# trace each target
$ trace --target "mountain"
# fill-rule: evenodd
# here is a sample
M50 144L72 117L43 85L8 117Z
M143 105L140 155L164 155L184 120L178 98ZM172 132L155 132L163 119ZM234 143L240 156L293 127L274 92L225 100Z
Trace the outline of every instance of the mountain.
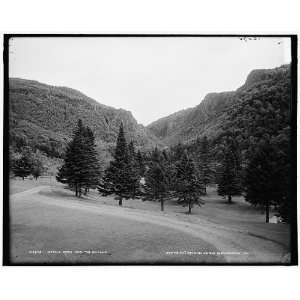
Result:
M232 104L234 92L224 92L220 93L211 93L207 94L200 104L195 107L180 111L169 116L160 119L147 126L148 129L163 142L170 146L182 142L189 142L196 138L213 130L218 118L226 108Z
M16 78L9 78L10 144L13 148L20 148L27 144L35 149L38 149L50 156L59 157L63 153L65 145L70 138L79 118L94 131L96 141L100 148L108 148L115 143L119 128L120 123L123 122L128 141L133 140L137 147L144 149L152 148L157 145L162 147L162 143L147 129L136 121L130 112L123 109L117 109L102 104L76 90L69 88L52 86L35 81Z
M280 67L272 69L267 69L253 70L248 76L244 85L234 91L207 94L200 104L195 107L180 111L169 116L160 119L146 126L152 133L164 143L170 146L180 142L189 143L204 135L213 138L217 137L223 129L224 125L227 121L233 109L237 104L242 105L246 103L249 97L256 97L263 93L265 88L275 89L280 80L285 81L289 80L290 69L290 65L284 65Z
M255 70L250 73L244 85L236 91L234 98L234 104L226 110L218 122L222 124L218 133L219 137L228 133L235 138L239 146L240 150L245 152L245 156L250 157L261 143L267 143L272 145L278 153L284 152L285 154L289 153L291 137L291 113L292 103L291 74L290 65L284 65L278 68L267 70Z
M154 122L147 126L150 131L157 137L161 140L164 140L167 144L171 138L172 140L172 136L178 132L183 126L183 122L184 122L186 117L192 109L193 108L187 108L189 109L182 110L172 114L166 117L164 117Z
M240 139L246 145L251 136L253 141L258 139L256 128L260 128L259 132L275 137L284 127L289 120L290 86L290 65L284 65L273 69L253 70L248 76L244 85L234 91L207 94L197 107L185 109L158 120L145 127L137 123L131 113L123 109L116 109L102 104L78 91L65 87L57 87L44 84L35 81L13 78L9 79L10 143L12 148L17 151L28 145L45 153L51 157L61 157L65 146L70 137L79 118L94 131L99 151L105 156L114 147L120 122L123 122L128 141L133 139L137 147L145 150L155 147L171 146L180 142L188 144L205 135L210 139L216 140L226 130L241 132ZM270 127L266 122L272 124L273 132L269 131ZM273 124L275 119L279 125ZM252 133L248 129L252 127Z

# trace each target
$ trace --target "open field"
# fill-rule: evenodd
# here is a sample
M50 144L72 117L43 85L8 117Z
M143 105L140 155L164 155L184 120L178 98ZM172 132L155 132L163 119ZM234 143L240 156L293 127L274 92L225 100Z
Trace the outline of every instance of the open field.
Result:
M289 263L289 224L264 224L264 214L239 198L233 205L228 205L216 193L214 188L208 189L208 196L204 198L206 202L202 207L194 207L191 215L186 215L187 208L182 207L171 201L166 203L164 212L160 212L160 203L137 200L130 200L124 201L124 206L120 208L112 197L102 197L93 191L90 196L79 199L61 185L53 182L49 185L41 179L36 182L33 188L27 182L27 189L23 184L21 192L14 193L10 198L11 220L11 258L13 263L200 263L224 263L228 262L237 263ZM19 181L12 180L11 185L14 192L14 185L19 185Z

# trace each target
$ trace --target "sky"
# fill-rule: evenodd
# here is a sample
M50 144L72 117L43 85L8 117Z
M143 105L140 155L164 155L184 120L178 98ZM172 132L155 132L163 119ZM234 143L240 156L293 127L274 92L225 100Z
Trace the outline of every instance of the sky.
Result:
M124 38L107 37L77 38L71 37L45 38L22 38L18 37L10 39L9 46L9 76L34 80L44 83L57 86L64 86L76 89L99 102L117 108L121 108L131 111L139 123L146 125L160 118L180 110L198 105L208 92L234 91L244 83L248 75L253 69L272 68L291 62L290 38L265 38L241 40L237 37L146 37L128 37Z

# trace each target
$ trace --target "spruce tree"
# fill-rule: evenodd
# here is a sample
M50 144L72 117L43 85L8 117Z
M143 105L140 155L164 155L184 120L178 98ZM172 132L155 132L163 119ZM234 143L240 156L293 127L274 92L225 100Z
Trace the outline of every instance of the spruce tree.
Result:
M95 188L99 180L100 173L99 164L96 153L93 133L88 127L84 127L82 122L80 119L73 134L73 138L67 146L63 165L59 170L56 178L58 181L69 185L69 187L75 189L75 195L81 197L84 188L85 194L86 194L89 188Z
M245 183L245 193L246 191L245 200L255 205L261 206L265 207L266 223L269 222L270 205L279 205L285 201L285 191L282 187L282 182L284 181L284 177L280 167L280 162L277 158L276 152L268 142L258 148L252 157L246 169Z
M236 196L241 195L241 171L240 173L241 168L239 162L237 150L233 141L228 139L224 150L221 171L218 177L218 188L217 190L219 195L228 197L228 203L232 203L232 196Z
M132 190L132 198L135 198L138 192L139 188L139 183L141 178L139 170L139 165L138 165L136 149L135 148L134 143L132 140L128 145L129 162L128 171L128 172L130 175Z
M138 171L140 177L144 177L145 173L145 164L144 159L140 151L141 150L138 150L136 156L136 160Z
M84 155L83 159L85 167L83 174L83 185L85 189L85 193L86 195L90 188L96 188L99 182L99 181L101 174L100 166L98 161L96 148L95 139L94 135L92 131L89 127L86 127L83 132L84 140L85 142L83 146L84 148Z
M129 159L133 160L134 162L136 154L134 143L135 142L131 141L130 142L128 145L128 149Z
M178 143L178 144L172 147L171 150L171 159L173 163L175 163L179 161L180 161L181 158L183 154L185 149L184 150L184 146L180 143Z
M161 211L165 210L164 209L164 202L168 192L167 187L165 171L162 163L159 151L157 148L152 152L150 164L145 176L145 195L144 200L149 200L160 201L161 205Z
M58 172L56 179L60 182L67 184L71 188L75 189L75 195L80 197L82 193L82 184L83 178L82 173L84 169L83 163L83 159L84 137L83 139L84 128L81 120L79 118L76 128L73 133L73 139L69 142L67 146L63 165L61 167Z
M109 167L105 170L105 174L101 182L98 187L99 192L103 195L115 194L120 206L122 206L122 199L128 199L134 196L133 191L138 187L139 183L139 177L135 171L126 141L124 133L123 124L121 123L117 140L114 154L113 159L110 163Z
M204 203L200 196L204 194L204 188L198 173L194 162L189 156L186 149L181 157L181 160L177 163L176 168L176 197L178 198L178 202L183 204L184 206L188 205L188 213L190 214L193 206L196 204L200 206Z
M208 140L206 136L204 136L201 141L200 144L198 157L197 162L198 160L198 165L200 172L201 178L203 182L205 195L207 193L206 189L208 184L211 182L212 178L212 173L211 164L210 153L209 144Z
M162 157L161 162L162 163L165 175L165 179L169 195L173 192L176 186L176 180L173 179L176 177L176 172L175 163L171 161L170 153L166 151L168 150L163 149L161 157Z

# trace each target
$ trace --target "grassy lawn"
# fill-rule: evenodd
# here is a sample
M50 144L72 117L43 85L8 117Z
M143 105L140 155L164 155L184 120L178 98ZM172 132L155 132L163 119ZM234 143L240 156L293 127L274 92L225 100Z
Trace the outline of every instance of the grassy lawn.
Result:
M22 178L12 178L11 177L9 186L10 192L10 194L13 194L25 191L39 186L46 185L58 185L54 177L39 177L37 180L33 179L25 178L23 181Z
M49 178L41 178L36 181L28 179L24 180L11 180L12 193L11 198L11 235L12 247L11 252L14 262L42 263L47 262L96 262L100 263L113 262L127 262L131 263L140 262L220 262L225 261L223 256L174 256L166 255L167 251L246 251L250 255L239 257L225 257L234 261L267 262L283 262L289 254L289 224L265 224L263 213L258 209L251 206L241 197L233 199L233 204L227 204L222 197L218 196L215 187L208 188L208 195L204 197L205 203L202 207L194 207L191 215L187 214L187 208L177 204L176 200L166 201L164 213L160 211L160 204L153 201L143 201L139 199L131 199L123 201L123 207L118 207L118 201L114 200L112 196L102 197L97 191L93 191L86 197L76 198L73 192L67 189L62 185ZM107 251L107 253L91 255L85 252L74 254L76 250L82 251L91 250ZM73 253L47 254L53 250L72 250ZM31 250L42 250L42 254L31 254ZM40 189L29 190L40 186Z
M165 253L171 250L200 249L204 251L217 251L215 247L202 239L185 234L178 230L156 224L132 220L104 214L98 209L87 210L76 209L45 204L38 201L32 202L33 196L32 194L26 201L14 202L13 219L18 221L12 223L12 250L11 254L13 262L29 263L50 262L62 263L67 262L79 262L110 263L126 262L130 263L145 262L204 262L215 262L222 257L202 256L170 256ZM87 251L102 252L94 254L87 253ZM41 251L41 253L32 253L32 251Z
M241 230L246 232L250 235L258 236L265 239L269 239L277 242L283 245L289 245L290 237L288 224L266 224L264 211L259 208L253 206L245 201L243 197L233 197L233 204L228 204L222 197L217 194L216 186L210 186L207 190L207 195L203 197L205 204L200 207L195 205L192 210L192 214L187 214L188 208L177 204L177 200L166 201L164 212L160 212L160 203L153 201L144 201L140 199L133 199L123 200L123 205L120 209L125 208L157 214L167 215L180 220L194 224L198 224L206 220L219 226L225 226L234 230ZM81 202L98 206L111 206L119 208L118 201L112 196L103 197L95 190L91 190L89 196L79 199L74 197L74 193L60 186L54 186L51 190L39 192L40 194L55 199L74 199ZM274 215L273 211L270 216Z

